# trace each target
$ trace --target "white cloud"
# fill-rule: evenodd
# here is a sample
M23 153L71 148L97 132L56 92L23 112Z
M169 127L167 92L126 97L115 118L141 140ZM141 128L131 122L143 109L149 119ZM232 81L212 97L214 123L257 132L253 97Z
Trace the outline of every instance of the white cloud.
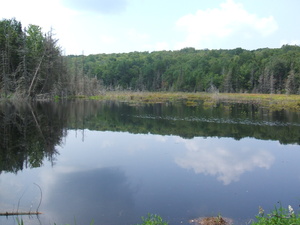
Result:
M43 32L46 33L52 29L54 37L55 38L59 39L59 45L66 47L70 46L70 43L74 43L74 33L72 33L70 28L74 18L78 13L69 9L65 8L61 5L60 0L47 0L43 1L35 0L29 0L25 1L21 0L12 0L10 1L6 1L0 9L0 14L2 18L9 19L14 18L22 23L22 27L24 28L31 24L37 25L41 27Z
M125 10L127 6L127 1L125 0L62 0L62 3L66 6L71 8L77 11L85 11L91 13L89 12L108 14L114 14L119 13L125 11Z
M61 7L59 0L48 1L30 0L26 1L20 0L13 0L5 2L5 6L0 8L0 15L4 18L10 19L10 18L14 17L22 23L23 27L28 26L28 24L33 24L38 25L44 28L44 32L50 31L50 28L60 24L65 24L66 20L61 18L68 18L68 17L72 11Z
M137 41L141 42L139 41L144 41L148 39L149 38L147 34L143 33L140 32L133 28L132 28L128 30L126 34L127 34L127 38L131 41Z
M43 32L48 32L52 27L60 44L67 54L81 54L84 50L84 54L110 53L138 51L175 50L186 47L205 48L230 48L239 47L252 48L278 46L280 40L289 37L298 37L289 33L294 31L277 32L281 37L276 39L275 35L270 37L277 29L277 23L272 15L258 16L255 11L248 11L243 5L232 0L226 0L217 7L212 7L195 11L199 5L196 0L187 7L174 10L169 9L169 4L162 4L160 9L155 12L155 18L151 12L157 8L158 1L153 1L145 4L140 1L126 0L90 0L86 1L78 0L42 0L12 0L8 1L0 0L0 18L14 18L22 22L23 27L33 24L43 27ZM289 23L280 21L281 17L271 11L282 24L293 24L294 20ZM173 3L178 7L182 6L183 0L177 0ZM266 9L265 5L258 5L252 8ZM167 9L171 14L162 20ZM215 4L209 1L205 5ZM174 23L176 26L174 31Z
M260 18L256 14L252 14L246 11L241 3L236 3L232 0L228 0L224 3L220 4L219 8L203 10L199 10L194 14L190 14L182 17L177 21L176 26L187 33L186 39L182 42L178 43L176 47L181 48L190 46L204 48L209 47L225 39L234 38L238 40L240 38L250 38L254 36L266 37L276 31L278 27L276 21L272 16Z
M100 35L100 42L104 44L113 44L117 42L118 40L118 39L111 35L107 35L103 34L104 35Z
M176 158L175 161L180 167L187 169L193 169L197 173L203 173L201 174L216 176L218 180L222 181L226 185L227 185L234 181L238 181L241 175L247 171L251 171L257 168L262 168L269 169L273 163L275 159L273 155L268 152L263 150L251 149L247 147L240 149L241 144L239 143L236 147L232 146L229 150L224 147L220 147L220 143L211 142L207 139L204 143L202 139L198 139L186 140L182 139L181 141L185 144L187 151L185 155L181 158Z

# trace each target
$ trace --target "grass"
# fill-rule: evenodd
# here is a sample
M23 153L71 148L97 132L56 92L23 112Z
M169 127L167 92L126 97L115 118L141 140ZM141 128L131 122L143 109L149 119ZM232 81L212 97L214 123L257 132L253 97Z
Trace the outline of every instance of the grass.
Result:
M219 97L219 101L233 102L250 103L256 104L265 107L276 110L286 109L295 110L299 110L300 108L300 95L295 95L275 94L220 94Z
M269 108L273 110L289 109L290 110L300 110L300 95L271 94L252 94L242 93L244 94L236 93L198 93L176 92L135 92L125 91L123 92L113 91L111 92L106 92L101 95L86 97L86 98L94 100L116 100L125 102L136 103L156 103L179 102L184 102L188 106L196 106L201 102L199 101L204 101L204 104L208 106L212 106L219 102L238 103L248 103L255 104L259 106Z

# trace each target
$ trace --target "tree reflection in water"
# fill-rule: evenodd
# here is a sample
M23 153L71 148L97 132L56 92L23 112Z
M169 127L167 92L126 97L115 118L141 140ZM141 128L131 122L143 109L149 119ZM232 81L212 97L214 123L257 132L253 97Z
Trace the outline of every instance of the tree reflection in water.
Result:
M85 129L103 131L123 131L133 133L148 133L164 135L174 135L189 139L196 137L231 137L237 140L247 137L265 140L276 140L284 144L300 144L300 116L298 112L278 111L272 111L252 105L238 104L229 105L219 104L215 107L209 108L203 106L187 107L183 104L174 104L130 105L125 103L109 101L104 102L90 101L65 101L61 102L20 103L16 104L9 102L0 103L0 172L4 171L16 173L24 167L40 167L45 158L54 163L57 152L54 146L61 145L69 129Z

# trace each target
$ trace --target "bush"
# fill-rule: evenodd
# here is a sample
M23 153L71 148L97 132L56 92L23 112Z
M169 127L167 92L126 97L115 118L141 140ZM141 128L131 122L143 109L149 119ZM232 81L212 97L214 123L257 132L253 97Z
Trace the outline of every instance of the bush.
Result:
M163 220L159 215L153 214L148 213L148 214L147 218L143 217L142 216L142 221L143 221L141 225L168 225L168 222L164 221ZM137 225L139 225L138 223Z
M281 204L280 203L279 208L275 206L275 209L270 213L266 215L265 216L264 211L262 207L259 207L259 213L257 217L256 215L257 222L252 223L252 225L293 225L300 224L300 215L294 212L294 209L289 205L287 209L281 206Z

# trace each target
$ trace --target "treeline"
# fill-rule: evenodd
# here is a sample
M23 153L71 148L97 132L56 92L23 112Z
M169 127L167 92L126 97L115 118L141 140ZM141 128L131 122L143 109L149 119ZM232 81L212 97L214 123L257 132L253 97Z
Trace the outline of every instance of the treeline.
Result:
M41 27L33 25L23 28L21 23L15 19L4 19L0 21L0 95L5 97L13 95L23 97L35 97L53 95L72 95L79 94L81 82L90 82L82 73L80 79L68 70L66 59L63 55L60 47L52 32L43 33Z
M41 27L33 25L23 28L20 22L14 19L2 19L0 23L0 96L7 96L12 95L26 97L35 97L51 95L65 96L70 95L95 95L104 90L162 91L211 92L241 93L245 92L252 93L277 93L300 94L300 46L285 45L277 49L260 49L251 51L240 48L229 50L197 50L193 48L187 48L177 51L137 52L118 54L103 54L84 56L63 56L62 51L52 32L43 33Z
M240 48L229 50L196 50L193 48L186 48L179 51L137 52L118 54L103 54L84 56L68 56L70 61L69 68L74 69L79 65L78 60L83 68L84 73L90 77L97 78L108 89L126 89L138 91L186 91L190 92L197 91L204 91L208 92L217 91L229 93L241 92L256 93L275 93L300 94L300 46L285 45L278 49L260 49L251 51Z
M17 93L23 96L32 96L43 93L49 93L59 88L57 84L65 82L63 62L63 60L60 49L57 45L57 40L54 39L51 31L45 34L42 32L40 27L35 25L30 25L26 28L22 28L21 22L14 19L5 19L0 22L0 72L1 94L7 96L13 93Z

